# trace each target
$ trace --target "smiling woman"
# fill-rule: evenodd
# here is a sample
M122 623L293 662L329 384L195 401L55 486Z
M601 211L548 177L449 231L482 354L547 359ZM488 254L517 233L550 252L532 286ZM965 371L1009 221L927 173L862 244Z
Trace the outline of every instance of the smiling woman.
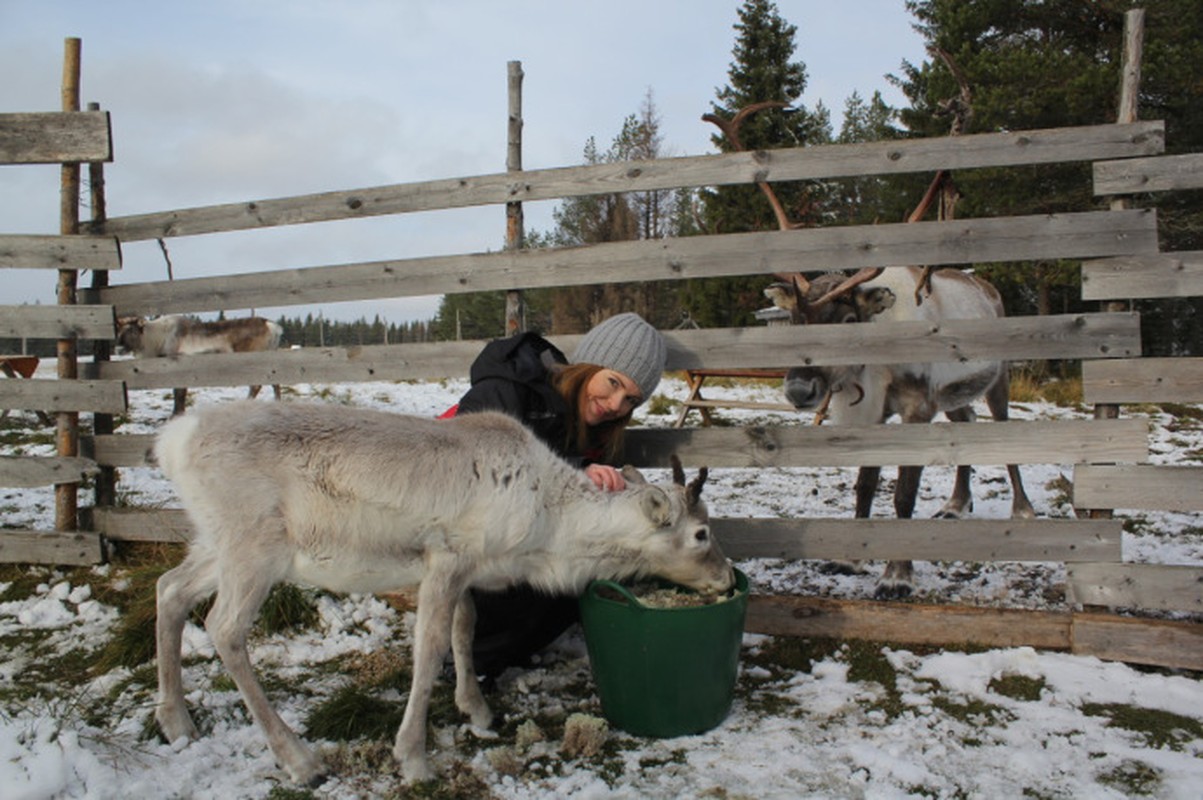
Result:
M635 313L623 313L603 321L582 338L570 362L557 347L535 333L525 333L489 343L470 368L471 387L455 408L454 415L491 410L513 415L563 458L581 469L600 491L622 491L626 483L613 463L621 452L623 435L635 408L652 395L658 385L667 359L667 345L659 332ZM526 585L505 591L476 594L477 619L474 654L478 675L495 676L510 666L522 665L560 635L577 617L577 598L544 596Z

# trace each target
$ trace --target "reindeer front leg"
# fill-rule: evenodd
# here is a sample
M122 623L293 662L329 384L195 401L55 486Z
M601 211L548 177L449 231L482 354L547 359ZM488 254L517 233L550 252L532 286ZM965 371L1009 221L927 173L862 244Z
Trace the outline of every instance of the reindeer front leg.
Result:
M461 596L467 589L456 558L449 553L429 555L425 576L419 587L413 650L413 674L410 693L403 719L396 736L393 753L401 765L402 775L407 782L430 780L435 777L428 760L426 750L426 732L428 712L433 688L450 645L453 617Z
M855 488L855 517L860 520L869 518L874 497L878 487L882 467L868 466L859 468ZM840 560L831 562L823 567L822 571L829 574L844 575L862 575L867 573L860 560Z

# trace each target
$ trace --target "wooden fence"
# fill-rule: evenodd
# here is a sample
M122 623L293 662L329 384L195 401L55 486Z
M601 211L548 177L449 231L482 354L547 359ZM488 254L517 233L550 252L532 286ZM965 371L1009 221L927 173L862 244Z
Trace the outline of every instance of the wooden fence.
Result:
M81 289L78 307L0 307L0 329L28 336L112 339L115 315L226 311L351 300L614 282L665 280L903 264L1015 263L1033 259L1084 259L1084 297L1101 299L1201 294L1203 253L1159 253L1155 211L1123 210L707 236L554 249L412 258ZM1124 563L1120 517L1093 519L987 520L715 519L714 528L733 558L1064 561L1079 612L1061 613L760 596L754 598L748 627L766 633L1050 647L1140 662L1196 668L1203 663L1203 625L1117 616L1096 606L1203 611L1203 568ZM1165 157L1161 122L1139 123L727 154L465 177L96 220L82 236L0 236L0 267L118 270L121 242L599 193L1084 161L1095 162L1096 193L1110 195L1201 186L1203 170L1195 157ZM842 428L800 426L631 430L627 459L640 466L664 466L673 451L686 463L714 468L811 465L1073 463L1075 506L1203 509L1203 468L1149 466L1148 430L1137 418L1059 422ZM1142 360L1138 314L1102 312L982 321L668 331L668 370L966 359L1082 359L1088 403L1203 402L1203 359ZM128 389L421 379L464 375L483 342L446 342L88 363L67 380L0 380L0 408L119 413ZM190 531L180 511L96 507L90 515L94 531L6 531L0 535L0 560L91 561L105 540L185 540ZM102 161L112 151L100 116L80 114L0 115L0 163ZM83 434L79 456L0 460L0 484L24 486L71 481L99 468L143 465L150 437L97 431ZM569 351L578 337L562 336L556 342Z

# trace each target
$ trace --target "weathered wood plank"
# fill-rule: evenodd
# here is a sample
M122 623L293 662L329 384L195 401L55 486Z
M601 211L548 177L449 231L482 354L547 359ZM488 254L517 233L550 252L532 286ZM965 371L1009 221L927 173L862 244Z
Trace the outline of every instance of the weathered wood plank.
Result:
M1158 121L1129 124L1011 132L871 143L831 145L492 174L176 210L108 219L101 229L129 241L372 216L609 193L794 180L1077 161L1153 155L1164 151L1164 124Z
M1166 358L1147 358L1137 359L1121 359L1110 361L1087 361L1083 363L1083 393L1086 403L1112 404L1159 402L1203 402L1203 358L1172 357Z
M92 510L94 525L98 532L113 540L130 541L182 543L189 541L193 535L193 528L183 509L142 509L97 507Z
M35 339L56 339L77 338L87 340L112 340L116 334L116 321L113 306L69 305L24 305L20 306L0 306L0 336Z
M136 467L147 466L151 464L150 452L154 442L154 434L103 434L99 435L81 435L79 440L80 454L84 457L91 459L104 466L123 467Z
M113 160L110 117L107 111L81 112L9 113L0 114L0 164L46 164L80 162L108 162Z
M49 532L25 530L1 530L0 535L0 563L72 565L86 565L100 563L103 559L103 549L99 534L87 532Z
M6 235L0 235L0 268L67 269L77 269L116 270L121 268L122 258L119 241L112 236L62 235Z
M1097 300L1190 297L1203 295L1203 251L1183 251L1142 256L1124 256L1087 261L1082 264L1082 296L1084 300Z
M812 426L682 429L631 429L626 436L625 459L639 466L668 467L670 454L676 453L687 466L733 467L768 467L967 464L971 465L1104 462L1136 463L1148 459L1147 424L1140 419L1122 419L958 424L936 423L929 425L879 425L864 427Z
M1136 509L1140 510L1203 511L1203 466L1119 465L1079 465L1074 467L1073 490L1073 503L1076 509Z
M1073 641L1071 652L1080 655L1090 655L1103 659L1150 665L1166 668L1198 670L1203 663L1203 625L1187 622L1128 617L1099 613L1074 613L1072 627Z
M1015 561L1057 561L1120 558L1121 522L1113 520L1074 521L1070 520L808 520L740 519L715 517L711 523L727 555L734 559L758 558L861 559L913 558L918 560ZM97 509L93 512L96 529L112 539L144 541L187 541L192 535L191 525L182 509Z
M1138 315L1104 313L979 320L951 320L941 324L910 322L852 326L842 325L663 331L668 344L668 371L707 368L938 361L1126 357L1141 353ZM81 376L125 381L130 389L275 384L424 379L466 375L484 341L382 345L343 348L308 348L261 353L201 354L180 358L125 360L81 365ZM557 336L556 343L568 353L574 348L580 336Z
M56 484L80 482L84 476L95 474L98 468L95 462L87 458L70 457L0 456L0 487L19 488L29 488Z
M62 380L33 378L25 380L0 380L0 409L38 410L46 412L69 411L80 411L104 413L122 413L128 408L125 386L119 381L103 380Z
M930 425L878 425L859 428L809 425L741 428L629 429L626 438L625 460L639 467L667 468L670 454L676 453L686 465L719 468L889 465L921 463L925 465L958 464L1050 463L1113 462L1138 462L1148 459L1147 430L1144 420L1122 419L957 424L937 423ZM150 434L80 437L83 454L106 466L143 466L151 444Z
M1083 605L1103 606L1113 608L1135 608L1151 610L1169 610L1203 613L1203 567L1149 564L1077 563L1067 565L1067 585L1073 602Z
M1203 152L1178 155L1163 155L1154 157L1095 162L1093 166L1094 176L1094 191L1096 195L1114 195L1203 188Z
M990 647L1011 647L1024 646L1067 651L1071 644L1071 616L1066 613L971 607L778 596L751 595L745 627L750 632L781 636L856 639L904 644L959 645L969 644Z
M967 643L991 647L1029 647L1064 651L1101 658L1175 669L1197 669L1203 661L1203 624L1135 618L1101 613L1066 613L1003 609L990 609L852 600L755 595L750 596L746 628L749 632L792 637L848 638L903 644L958 645Z
M631 281L674 280L782 272L916 264L939 265L1157 253L1156 213L1150 209L1011 217L762 232L600 244L582 248L546 248L321 266L117 286L80 292L82 302L113 304L119 315L239 309L352 300Z
M930 561L1118 561L1121 557L1122 522L1118 520L1037 520L837 519L712 519L712 529L719 538L725 554L734 559L759 558L788 559L868 559L873 560L910 559Z

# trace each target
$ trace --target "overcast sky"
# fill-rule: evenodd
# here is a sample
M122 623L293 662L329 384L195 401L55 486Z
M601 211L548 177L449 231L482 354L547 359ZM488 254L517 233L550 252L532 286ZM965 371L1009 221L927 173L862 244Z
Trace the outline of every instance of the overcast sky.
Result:
M736 0L426 0L208 0L197 2L0 0L0 112L59 111L64 39L82 39L82 103L97 102L112 115L115 158L105 171L110 216L505 171L507 123L507 62L520 60L523 70L523 167L530 170L579 164L589 136L604 150L650 90L660 115L666 156L709 155L712 126L699 120L728 78L740 2ZM500 249L504 236L504 208L488 207L167 240L176 278ZM837 129L849 94L881 92L892 105L903 101L884 76L925 57L902 0L777 0L778 13L797 28L795 59L805 63L809 78L802 104L828 106ZM58 168L53 166L0 167L0 233L58 233ZM0 270L0 303L53 303L55 277L44 270ZM327 317L381 316L393 322L434 316L438 298L328 305ZM113 275L113 283L165 279L165 266L157 243L126 244L124 270ZM533 203L524 208L528 230L549 230L554 203ZM273 317L312 309L256 309Z

